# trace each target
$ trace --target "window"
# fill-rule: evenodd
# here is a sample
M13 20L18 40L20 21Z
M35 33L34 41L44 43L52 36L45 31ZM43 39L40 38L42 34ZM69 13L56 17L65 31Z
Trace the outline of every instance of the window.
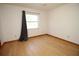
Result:
M39 23L38 19L38 15L36 14L26 14L27 27L27 29L34 29L38 28L38 23Z

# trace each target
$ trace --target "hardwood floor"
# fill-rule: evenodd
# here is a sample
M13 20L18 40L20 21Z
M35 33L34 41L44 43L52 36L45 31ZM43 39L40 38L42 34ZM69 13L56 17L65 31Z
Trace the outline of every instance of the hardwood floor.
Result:
M70 55L75 56L79 56L79 46L68 42L62 40L51 36L49 35L42 35L44 36L40 36L31 38L30 37L28 41L21 42L19 41L15 41L6 43L1 47L0 52L1 50L1 55L3 56L7 55L8 56L72 56Z

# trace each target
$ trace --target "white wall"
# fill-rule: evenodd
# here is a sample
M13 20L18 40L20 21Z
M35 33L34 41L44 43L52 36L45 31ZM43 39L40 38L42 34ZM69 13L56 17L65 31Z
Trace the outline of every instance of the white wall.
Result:
M0 34L0 38L2 42L10 41L19 39L20 34L21 30L21 24L22 18L21 20L22 16L22 10L36 12L41 14L39 16L40 20L39 18L40 22L39 25L39 29L30 29L29 28L28 33L29 38L30 36L34 36L42 34L45 34L47 30L46 29L46 17L47 17L45 13L45 12L37 10L31 9L26 8L17 6L4 4L0 4L0 13L1 11L0 16L0 23L1 27L0 28L0 32L3 32L1 33Z
M77 44L79 44L79 4L66 4L64 5L59 7L55 9L50 11L49 14L49 28L48 32L49 34L57 37L62 38L69 41L73 42Z

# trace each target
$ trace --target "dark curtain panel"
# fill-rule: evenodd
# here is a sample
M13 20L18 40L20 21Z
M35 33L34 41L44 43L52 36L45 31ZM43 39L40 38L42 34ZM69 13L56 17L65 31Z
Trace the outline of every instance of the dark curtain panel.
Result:
M29 40L28 39L27 27L26 20L25 11L22 11L22 25L21 30L20 39L18 40L23 41Z

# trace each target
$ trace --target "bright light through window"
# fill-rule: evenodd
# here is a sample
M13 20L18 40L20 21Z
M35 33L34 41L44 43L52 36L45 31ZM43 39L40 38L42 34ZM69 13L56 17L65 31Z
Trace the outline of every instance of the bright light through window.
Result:
M34 14L33 15L31 14L26 14L27 27L29 29L39 28L38 27L38 21L39 23L38 19L38 15Z

